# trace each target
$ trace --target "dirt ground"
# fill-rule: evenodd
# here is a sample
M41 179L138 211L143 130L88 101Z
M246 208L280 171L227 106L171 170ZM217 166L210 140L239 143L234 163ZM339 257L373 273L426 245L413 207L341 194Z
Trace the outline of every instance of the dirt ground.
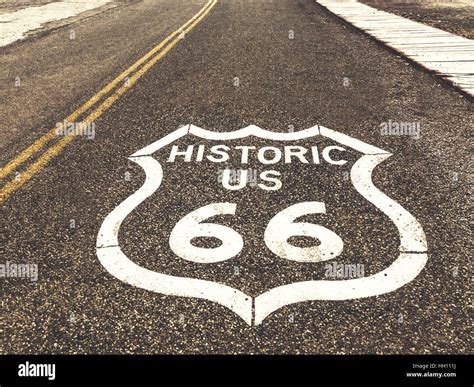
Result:
M397 0L359 0L361 2L378 9L392 13L435 27L470 39L474 39L474 1L470 0L458 0L452 1L446 0L442 1L424 0L407 0L403 1Z

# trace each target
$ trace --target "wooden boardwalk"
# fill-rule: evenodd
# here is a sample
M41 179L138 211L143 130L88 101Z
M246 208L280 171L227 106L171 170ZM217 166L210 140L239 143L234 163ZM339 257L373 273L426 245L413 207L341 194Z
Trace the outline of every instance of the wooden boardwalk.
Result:
M315 0L320 4L336 15L405 56L442 78L449 81L454 85L468 94L474 97L474 41L412 20L379 10L353 0Z

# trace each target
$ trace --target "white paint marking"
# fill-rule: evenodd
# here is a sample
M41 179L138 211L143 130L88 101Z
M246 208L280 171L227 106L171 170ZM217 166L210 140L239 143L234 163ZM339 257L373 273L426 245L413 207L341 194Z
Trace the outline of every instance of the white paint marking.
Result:
M297 218L301 217L308 214L326 214L326 205L321 202L302 202L293 205L281 211L270 220L264 234L265 245L276 255L282 258L298 262L320 262L336 258L342 253L344 244L341 238L337 234L323 226L315 224L303 222L296 222ZM290 245L287 241L291 236L302 236L311 237L319 241L319 245L303 248Z
M153 157L132 157L130 159L142 167L146 174L145 181L141 188L126 199L118 206L105 218L98 235L97 242L97 247L100 248L119 245L118 236L119 230L123 220L142 202L156 191L161 184L163 173L161 166Z
M161 184L163 173L160 163L150 156L129 158L144 169L146 176L145 182L140 189L126 199L106 217L99 231L97 242L97 254L100 262L109 273L120 280L131 285L166 295L201 298L218 303L230 309L240 316L251 326L252 320L252 299L244 293L225 285L198 279L180 277L162 274L149 270L137 265L124 254L118 244L118 233L123 220L145 200L155 192Z
M368 144L364 142L353 138L344 134L322 126L320 126L320 133L324 136L340 143L341 144L348 146L362 153L367 154L386 154L389 153L377 147Z
M118 279L132 286L144 289L161 294L175 296L197 298L205 299L227 307L241 317L248 325L252 325L252 298L240 291L228 286L210 281L191 278L180 277L163 274L149 270L137 265L126 256L118 246L117 247L97 248L97 254L100 262L109 273Z
M244 245L242 237L235 231L229 227L217 224L202 222L205 220L214 216L227 214L234 215L236 211L236 203L213 203L200 208L185 216L177 222L170 235L169 243L172 251L179 257L192 262L203 263L213 263L231 259L241 251ZM213 237L219 239L222 243L219 247L213 248L203 248L197 247L191 244L192 239L198 237Z
M131 157L135 157L151 155L160 149L174 142L188 133L190 125L185 125L153 143L141 149L132 155Z
M349 300L374 296L391 292L412 281L421 271L424 267L427 261L427 254L423 253L419 254L415 253L402 253L395 262L394 262L386 269L369 277L347 280L340 280L336 281L332 280L304 281L281 286L270 290L255 298L255 325L259 325L266 317L275 311L284 306L299 302L311 300Z
M255 298L255 325L259 324L270 314L283 306L298 302L317 300L346 300L379 295L393 291L413 280L422 270L427 260L427 247L425 235L420 225L410 213L375 187L372 181L372 172L376 166L392 155L388 152L327 128L321 127L321 135L325 136L355 149L365 154L352 166L351 179L357 191L365 198L384 213L396 226L400 235L400 255L387 269L368 277L350 280L326 280L306 281L288 284L271 289ZM294 133L273 133L254 126L237 131L225 133L212 132L191 126L189 132L185 126L129 157L144 169L146 176L143 186L117 206L105 219L100 229L97 240L97 254L101 263L108 272L122 281L134 286L167 295L201 298L223 305L236 313L248 324L252 325L252 297L232 287L210 281L172 276L159 273L140 267L125 256L119 246L118 236L120 227L124 219L159 188L163 177L163 171L160 163L148 154L152 150L157 150L188 133L210 140L232 139L253 136L279 141L313 137L320 135L317 127ZM326 246L336 255L342 250L342 246L331 242ZM293 253L285 251L285 258L294 259ZM267 236L267 243L273 248L274 242ZM209 214L194 219L199 222ZM235 208L223 210L234 212ZM299 229L305 235L311 235ZM322 256L320 260L329 258ZM242 245L239 240L238 247Z
M354 164L351 170L351 180L356 190L366 199L377 207L381 211L390 218L390 219L396 226L399 232L400 238L400 252L426 252L427 248L426 237L420 224L414 217L399 204L394 201L374 186L372 179L372 173L375 167L392 155L385 155L364 155Z
M190 128L190 133L198 137L211 140L230 140L243 138L253 136L260 138L281 141L297 140L309 138L319 134L319 129L317 125L308 129L296 132L274 132L262 129L254 124L239 130L228 132L216 132L210 131L191 125Z

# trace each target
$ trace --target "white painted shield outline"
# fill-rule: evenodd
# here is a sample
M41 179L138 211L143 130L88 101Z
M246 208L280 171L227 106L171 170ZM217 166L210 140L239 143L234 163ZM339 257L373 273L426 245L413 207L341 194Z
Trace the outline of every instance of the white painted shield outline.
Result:
M374 296L391 292L412 281L423 269L428 259L426 238L423 229L417 220L400 205L376 188L372 181L372 172L374 168L392 155L381 149L319 125L299 132L285 133L270 132L253 125L236 131L228 132L213 132L191 125L187 125L180 128L130 156L129 159L142 167L146 175L145 183L135 192L114 209L104 220L97 237L97 254L101 263L109 273L125 283L165 295L200 298L215 302L228 308L240 316L250 325L258 325L269 315L283 306L304 301L325 300L347 300ZM208 140L225 141L253 136L265 139L280 141L288 141L304 139L321 135L353 149L363 154L353 166L351 170L351 181L358 192L387 216L396 226L400 235L399 257L386 269L368 277L346 280L315 280L298 282L284 285L271 289L254 298L227 285L205 280L167 275L146 269L132 262L121 250L118 240L119 230L124 219L160 187L163 176L161 164L151 155L160 149L189 134Z

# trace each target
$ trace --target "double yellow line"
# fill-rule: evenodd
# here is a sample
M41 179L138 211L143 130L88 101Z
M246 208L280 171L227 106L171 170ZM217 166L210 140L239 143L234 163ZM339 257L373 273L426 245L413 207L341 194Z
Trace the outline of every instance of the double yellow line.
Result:
M74 123L85 113L93 109L80 123L85 124L91 124L100 116L158 61L162 58L189 32L205 17L216 4L218 0L209 0L201 10L182 26L167 37L156 46L119 75L85 103L67 117L64 121L68 123ZM4 202L8 197L36 174L50 161L56 156L76 137L72 133L59 138L56 126L23 151L15 158L0 169L0 179L4 180L8 176L15 172L15 177L4 184L0 191L0 205ZM38 157L23 171L18 174L18 167L34 156Z

